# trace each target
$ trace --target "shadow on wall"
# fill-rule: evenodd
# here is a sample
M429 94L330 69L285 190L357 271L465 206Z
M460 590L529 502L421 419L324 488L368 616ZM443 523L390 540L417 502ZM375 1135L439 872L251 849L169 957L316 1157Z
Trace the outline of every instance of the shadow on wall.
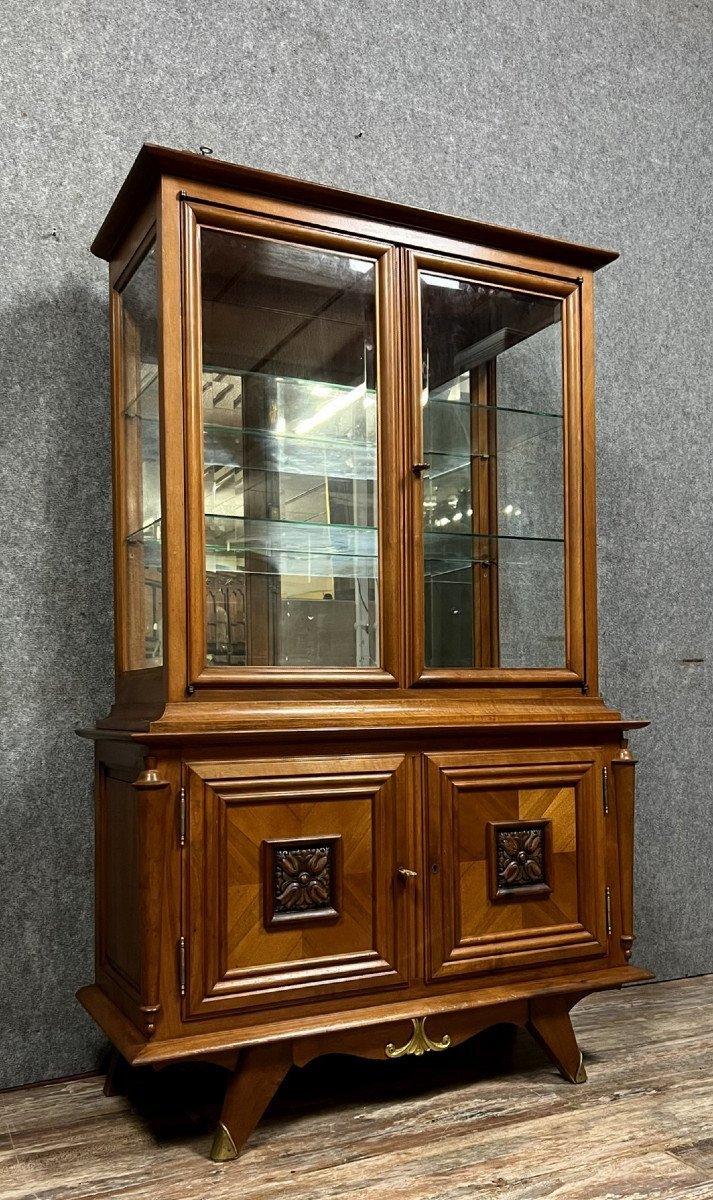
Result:
M110 436L106 297L88 287L62 291L55 275L55 294L24 295L21 303L4 311L0 344L3 360L3 460L0 500L3 569L0 578L0 791L4 819L0 847L5 929L12 932L0 945L0 1004L3 1032L0 1087L92 1069L104 1044L74 1000L74 991L93 976L93 852L92 747L76 737L75 728L106 714L111 701L113 665Z

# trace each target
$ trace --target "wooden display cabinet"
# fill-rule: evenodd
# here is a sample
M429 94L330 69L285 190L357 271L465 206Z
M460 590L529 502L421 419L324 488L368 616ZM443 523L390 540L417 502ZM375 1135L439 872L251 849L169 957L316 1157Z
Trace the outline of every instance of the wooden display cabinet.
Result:
M568 1012L586 994L650 977L631 961L634 764L623 733L636 725L605 706L597 682L592 274L616 254L384 202L163 148L144 146L91 248L111 265L117 702L94 730L97 766L97 980L78 995L128 1063L158 1065L186 1058L216 1061L233 1070L213 1151L218 1160L235 1157L288 1068L329 1051L390 1058L438 1051L502 1020L529 1027L568 1081L586 1078Z

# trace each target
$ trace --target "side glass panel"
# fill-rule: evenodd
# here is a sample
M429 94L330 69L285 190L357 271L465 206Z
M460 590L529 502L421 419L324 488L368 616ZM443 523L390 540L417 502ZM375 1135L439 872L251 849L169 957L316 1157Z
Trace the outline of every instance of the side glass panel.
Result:
M159 439L156 266L153 246L120 293L121 325L123 471L125 484L124 541L125 669L132 670L163 665L160 456Z
M230 232L201 230L203 437L206 552L206 655L210 666L364 667L379 666L376 341L376 265L371 260Z
M565 668L563 408L561 301L425 272L420 275L422 324L423 381L422 404L424 458L430 466L423 476L425 584L425 661L428 668Z

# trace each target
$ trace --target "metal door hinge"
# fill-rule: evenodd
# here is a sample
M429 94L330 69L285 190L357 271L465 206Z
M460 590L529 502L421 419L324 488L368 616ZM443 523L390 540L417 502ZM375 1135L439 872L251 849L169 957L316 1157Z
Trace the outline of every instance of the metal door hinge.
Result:
M186 791L185 786L181 786L179 790L179 843L182 848L186 843Z
M608 936L611 936L612 932L612 919L611 896L611 888L607 885L605 889L606 920L607 932Z
M180 936L178 943L178 963L179 985L179 993L182 998L186 993L186 940L184 936Z
M602 784L603 806L604 816L608 815L609 811L608 794L608 771L607 767L603 767L602 772Z

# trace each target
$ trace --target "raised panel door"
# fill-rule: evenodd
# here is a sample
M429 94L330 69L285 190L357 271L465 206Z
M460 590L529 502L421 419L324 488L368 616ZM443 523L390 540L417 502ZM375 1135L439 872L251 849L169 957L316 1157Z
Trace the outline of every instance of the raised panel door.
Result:
M426 765L430 897L428 904L428 971L431 979L476 974L605 956L608 951L605 888L605 840L600 767L595 753L584 750L481 752L427 756Z
M408 806L412 801L413 759L402 755L390 755L232 763L187 763L188 823L185 921L188 965L187 1016L197 1016L377 989L399 988L408 981L410 949L408 895L397 871L409 836Z

